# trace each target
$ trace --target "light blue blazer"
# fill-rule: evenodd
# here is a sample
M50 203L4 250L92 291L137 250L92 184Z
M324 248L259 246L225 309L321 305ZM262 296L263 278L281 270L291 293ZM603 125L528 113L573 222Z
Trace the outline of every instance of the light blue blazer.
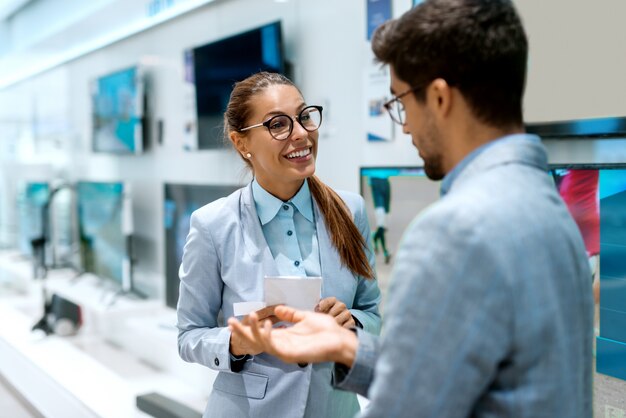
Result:
M193 213L180 271L180 296L178 305L179 351L182 360L201 364L219 371L203 417L248 417L352 417L359 409L356 396L351 393L333 389L331 385L331 363L302 366L287 364L276 358L263 353L248 360L240 373L231 372L229 347L230 333L224 321L233 315L233 303L238 302L263 300L263 276L278 275L277 267L264 237L253 199L252 188L248 185L227 197L208 204ZM332 244L318 205L313 201L321 268L323 278L322 297L335 296L345 304L368 332L379 334L381 321L378 309L380 294L376 281L355 276L341 264L340 257ZM346 203L360 232L369 243L370 230L361 195L341 192L340 196ZM369 245L368 254L370 263L374 268L374 256Z

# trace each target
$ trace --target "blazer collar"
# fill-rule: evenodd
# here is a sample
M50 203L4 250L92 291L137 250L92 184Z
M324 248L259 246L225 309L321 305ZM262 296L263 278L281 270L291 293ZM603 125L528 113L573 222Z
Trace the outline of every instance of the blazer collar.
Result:
M510 137L505 137L497 140L492 144L477 155L459 172L453 182L449 186L450 191L468 179L487 170L506 164L518 164L531 166L543 171L547 171L547 152L537 136L533 135L515 135Z

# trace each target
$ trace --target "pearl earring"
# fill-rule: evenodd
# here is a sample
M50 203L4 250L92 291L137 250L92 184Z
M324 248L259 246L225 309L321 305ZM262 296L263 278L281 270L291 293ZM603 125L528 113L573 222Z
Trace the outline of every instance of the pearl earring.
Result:
M247 157L248 159L252 157L251 153L247 153L246 155L246 159Z

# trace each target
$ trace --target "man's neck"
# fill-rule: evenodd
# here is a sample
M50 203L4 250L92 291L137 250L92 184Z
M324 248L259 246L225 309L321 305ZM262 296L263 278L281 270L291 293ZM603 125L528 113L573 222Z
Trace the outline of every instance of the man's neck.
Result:
M453 142L453 146L449 153L447 172L448 172L473 151L483 145L505 136L515 134L524 133L524 126L516 126L508 128L498 128L478 122L465 124L464 128L457 129L458 134L456 138Z

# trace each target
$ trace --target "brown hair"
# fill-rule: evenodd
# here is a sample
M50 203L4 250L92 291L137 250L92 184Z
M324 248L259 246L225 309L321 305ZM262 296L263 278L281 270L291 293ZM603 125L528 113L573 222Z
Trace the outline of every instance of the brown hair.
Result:
M356 226L346 204L338 194L315 176L307 179L311 193L317 203L324 218L331 241L338 252L343 265L347 267L353 274L370 279L375 277L367 256L367 242ZM259 72L234 85L224 117L224 132L225 140L229 140L230 132L237 132L245 126L252 111L251 104L252 98L269 87L275 85L286 85L296 87L292 81L283 75L277 73ZM249 168L253 169L252 165L249 160L243 158Z

